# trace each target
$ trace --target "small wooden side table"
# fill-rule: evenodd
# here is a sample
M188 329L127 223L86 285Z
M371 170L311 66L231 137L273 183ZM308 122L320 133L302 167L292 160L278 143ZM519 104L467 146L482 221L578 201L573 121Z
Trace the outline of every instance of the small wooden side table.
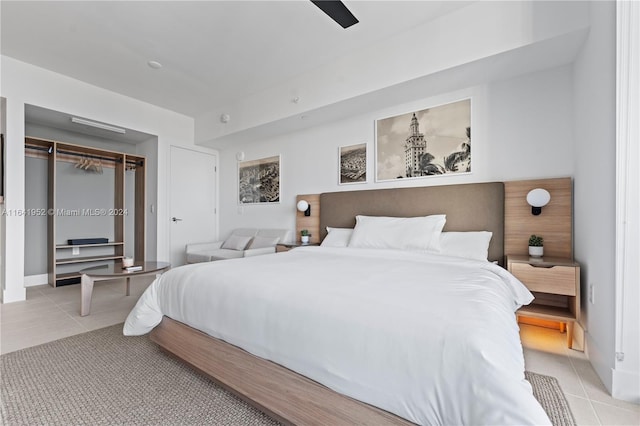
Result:
M121 262L111 264L88 268L81 270L81 316L89 315L94 282L112 279L126 278L126 295L130 296L130 278L133 276L141 276L154 274L158 276L171 267L170 263L164 262L136 262L133 266L142 266L141 270L130 272L123 268Z
M295 242L297 243L278 243L276 246L276 253L285 252L297 247L316 246L318 246L321 244L317 243L308 243L304 244L300 242Z
M571 259L543 257L539 258L517 255L507 255L507 269L517 278L533 293L536 298L530 305L524 306L517 311L517 315L554 321L566 324L567 330L567 346L572 349L573 343L574 323L580 320L580 265Z

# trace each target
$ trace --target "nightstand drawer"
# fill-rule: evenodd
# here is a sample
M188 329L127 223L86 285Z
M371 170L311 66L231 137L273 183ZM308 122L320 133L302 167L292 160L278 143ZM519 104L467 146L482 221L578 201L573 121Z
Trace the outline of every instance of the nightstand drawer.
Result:
M525 263L512 263L510 269L512 274L525 284L530 291L557 294L571 296L576 296L576 271L575 267L566 266L538 267Z

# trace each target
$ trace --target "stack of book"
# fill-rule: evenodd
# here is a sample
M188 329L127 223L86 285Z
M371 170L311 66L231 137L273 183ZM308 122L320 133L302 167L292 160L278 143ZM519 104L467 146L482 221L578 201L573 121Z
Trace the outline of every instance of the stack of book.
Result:
M131 272L140 271L144 268L141 266L131 266L123 268L128 272Z

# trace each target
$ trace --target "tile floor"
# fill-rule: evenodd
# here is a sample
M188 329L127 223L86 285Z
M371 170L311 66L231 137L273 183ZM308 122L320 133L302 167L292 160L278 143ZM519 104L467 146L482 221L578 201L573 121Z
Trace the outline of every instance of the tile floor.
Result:
M0 305L0 353L6 353L92 330L123 322L139 296L154 278L138 277L132 279L130 298L124 295L124 281L103 281L95 284L90 316L79 317L80 301L80 285L65 286L55 289L47 285L27 288L27 301ZM566 348L566 335L554 330L529 325L521 324L521 333L527 370L556 377L559 381L579 425L640 425L640 406L611 398L583 353Z
M530 371L556 377L560 384L566 396L578 425L640 425L640 405L614 399L610 396L583 352L568 349L566 345L566 335L556 330L524 324L520 324L521 338L523 344L526 369Z
M27 301L4 304L0 304L0 353L6 353L123 322L141 294L153 280L154 276L131 277L131 296L125 296L125 280L100 281L95 283L91 306L91 315L80 317L80 285L71 285L54 288L48 285L27 287Z

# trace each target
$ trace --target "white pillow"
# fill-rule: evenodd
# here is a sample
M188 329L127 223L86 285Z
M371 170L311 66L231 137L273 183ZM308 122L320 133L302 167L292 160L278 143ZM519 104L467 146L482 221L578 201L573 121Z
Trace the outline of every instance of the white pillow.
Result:
M248 236L231 235L223 244L221 248L223 249L238 250L244 250L248 244L252 237Z
M476 232L442 232L440 242L441 249L440 254L478 260L482 260L486 261L488 258L488 250L490 241L492 237L492 232L484 231Z
M347 247L349 243L353 230L352 228L337 228L327 227L327 235L322 242L320 246L327 247Z
M424 250L434 252L440 252L440 235L446 221L446 215L434 215L419 217L403 218L367 216L357 215L356 224L348 246L363 248L383 248L409 250Z
M267 237L255 236L251 242L248 248L250 249L254 249L271 247L275 247L279 241L280 237Z

